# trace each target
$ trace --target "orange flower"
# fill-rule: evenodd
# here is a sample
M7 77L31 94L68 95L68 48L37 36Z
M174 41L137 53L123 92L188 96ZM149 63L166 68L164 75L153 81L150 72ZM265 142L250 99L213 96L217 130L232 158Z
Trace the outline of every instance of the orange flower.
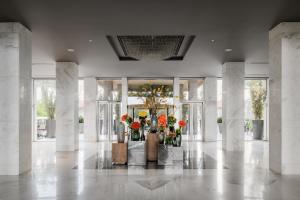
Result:
M158 118L158 122L160 126L166 127L167 119L166 115L160 115Z
M179 127L185 127L186 126L186 122L184 120L180 120L178 123Z

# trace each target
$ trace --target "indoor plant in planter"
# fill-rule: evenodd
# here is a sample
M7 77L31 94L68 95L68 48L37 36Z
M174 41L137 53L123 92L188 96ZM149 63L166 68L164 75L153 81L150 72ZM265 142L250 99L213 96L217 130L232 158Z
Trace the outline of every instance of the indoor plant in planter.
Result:
M254 120L252 120L253 128L253 138L261 140L263 137L264 121L262 120L263 118L264 105L266 98L266 89L263 87L262 82L263 81L251 81L250 83L250 87L252 106L252 111L254 116Z
M171 116L168 116L168 123L169 131L171 132L175 132L175 130L174 126L177 120L176 119L173 115L169 115Z
M139 141L140 139L140 134L139 130L141 126L139 122L133 122L130 127L131 129L131 140L134 141Z
M143 141L145 140L145 136L144 132L145 128L147 115L148 115L146 111L142 111L140 112L139 113L139 117L141 128L141 140Z
M181 136L182 130L186 125L186 122L183 120L181 120L178 122L179 128L176 129L175 137L173 141L173 146L179 147L181 146L182 134Z
M161 115L158 117L159 131L159 143L162 144L164 143L165 135L165 130L167 122L167 119L165 115Z
M84 120L83 116L79 116L79 133L83 133L84 131Z
M125 132L125 135L129 137L129 129L132 129L130 128L133 121L133 118L128 115L129 114L124 114L123 116L122 114L121 121L126 124L127 124L127 132ZM118 132L121 134L124 134L122 133ZM118 136L121 137L123 136ZM129 139L128 137L127 139Z
M218 127L219 129L219 133L222 134L223 123L222 122L222 117L219 117L217 120Z

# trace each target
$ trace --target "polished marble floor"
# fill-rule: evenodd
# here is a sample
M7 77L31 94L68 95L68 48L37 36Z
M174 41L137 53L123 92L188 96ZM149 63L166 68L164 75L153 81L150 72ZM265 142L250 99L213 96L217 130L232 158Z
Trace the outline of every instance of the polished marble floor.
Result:
M226 199L231 200L240 199L257 200L261 199L280 200L284 199L291 200L300 200L300 176L279 176L272 173L268 170L268 143L260 141L245 141L245 151L244 155L224 153L221 149L221 142L209 142L205 143L197 142L184 143L185 155L185 162L182 167L170 168L144 167L117 168L109 167L109 159L105 159L109 151L109 146L106 142L94 143L80 142L80 150L76 152L63 152L55 153L55 142L39 142L33 143L33 170L20 176L0 176L0 200L29 200L33 199L46 200L77 200L82 199L91 200L96 199L105 200L122 199L127 200L156 199L160 200L202 199L206 200L215 199Z

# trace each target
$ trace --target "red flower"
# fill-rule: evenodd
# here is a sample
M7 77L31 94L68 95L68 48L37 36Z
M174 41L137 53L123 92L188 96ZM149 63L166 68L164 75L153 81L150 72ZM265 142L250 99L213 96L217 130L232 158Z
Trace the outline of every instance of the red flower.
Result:
M158 118L158 122L160 126L166 127L167 119L166 115L160 115Z
M121 120L124 122L127 120L128 114L124 114L123 116L122 114Z
M179 127L185 127L186 126L186 122L184 120L180 120L178 123Z
M137 130L139 129L141 125L140 124L139 122L134 122L131 124L131 128Z

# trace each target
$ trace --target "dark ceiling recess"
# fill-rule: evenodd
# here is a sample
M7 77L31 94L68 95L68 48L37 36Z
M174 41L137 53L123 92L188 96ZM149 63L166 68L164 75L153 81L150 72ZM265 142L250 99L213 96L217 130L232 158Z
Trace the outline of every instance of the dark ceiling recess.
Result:
M179 61L183 60L185 56L195 37L196 36L172 35L119 35L115 36L106 36L113 49L117 55L120 61L127 61L150 60L162 60L166 61L171 60Z

